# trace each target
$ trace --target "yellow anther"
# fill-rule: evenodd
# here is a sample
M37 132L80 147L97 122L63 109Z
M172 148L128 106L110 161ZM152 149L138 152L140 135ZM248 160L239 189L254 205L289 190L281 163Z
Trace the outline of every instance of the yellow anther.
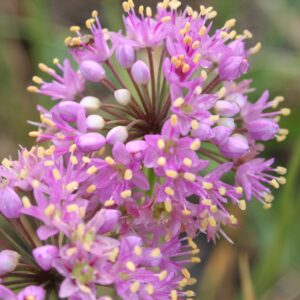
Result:
M78 236L78 237L82 238L84 236L85 232L85 225L81 223L81 225L80 223L77 227L76 233Z
M243 35L244 33L244 37L247 39L249 39L253 38L253 34L248 30L246 30L248 29L244 30Z
M169 4L169 6L172 10L176 10L181 6L181 2L177 0L171 0Z
M166 158L164 157L159 157L157 160L157 164L160 166L162 166L166 165Z
M211 190L213 188L213 184L210 182L203 182L202 184L203 188L207 190Z
M184 178L189 181L194 182L196 179L196 175L192 173L188 172L185 172L184 174Z
M90 163L91 161L91 159L87 157L83 156L85 157L82 157L82 162L86 163Z
M147 7L146 10L146 16L148 17L152 17L152 11L151 7Z
M188 237L188 242L189 246L193 249L198 249L198 248L197 244L193 241L191 237Z
M161 250L158 248L156 248L152 250L150 256L154 258L157 258L161 256Z
M278 182L274 179L273 178L270 182L270 183L274 188L278 189L280 187Z
M172 290L170 294L170 296L171 300L177 300L178 299L178 295L176 290Z
M224 196L226 193L227 192L225 187L220 187L218 190L219 194L222 196Z
M160 21L164 23L167 22L171 21L171 17L169 16L168 16L161 18L161 20Z
M219 121L220 117L219 115L211 115L209 119L210 119L211 122L215 122Z
M39 89L35 86L28 86L27 89L27 91L31 93L35 93L39 92Z
M194 43L193 41L192 48L194 50L195 50L199 48L200 44L200 42L199 41L195 41Z
M186 35L183 40L183 43L186 45L191 45L193 41L193 40L190 36Z
M126 190L120 193L121 197L125 199L129 197L131 197L132 193L131 190Z
M76 144L72 144L69 148L69 152L73 153L76 149L77 148Z
M70 29L71 32L79 32L80 31L80 27L78 26L71 26Z
M203 90L202 87L199 86L195 88L194 93L199 96L201 93L202 95Z
M177 126L178 122L178 118L177 115L173 114L172 116L171 114L170 121L171 126L173 126L173 127Z
M291 111L292 110L288 108L284 108L280 110L281 115L286 116L290 115Z
M184 63L182 67L182 72L184 73L188 73L189 72L191 67L190 66L189 64Z
M185 209L182 210L182 214L185 216L187 216L191 215L191 211L185 208Z
M6 158L5 157L2 161L2 165L6 168L11 168L13 165L12 161Z
M215 218L212 216L211 215L208 219L209 225L212 227L216 227L217 225Z
M270 203L265 203L263 206L264 209L267 210L271 208L272 206L272 204Z
M197 257L192 257L191 260L192 263L200 263L201 261L201 259Z
M200 5L200 15L204 16L205 14L206 16L206 9L204 5Z
M195 296L195 292L191 290L187 290L189 291L186 291L186 296L189 297L194 297Z
M200 149L201 145L201 141L199 139L195 139L192 143L190 147L191 150L196 151Z
M105 162L110 165L111 165L111 166L115 164L115 162L113 158L109 156L105 157Z
M70 158L70 162L74 165L77 165L78 164L78 160L75 156L71 156Z
M133 272L136 270L136 266L135 265L132 261L128 261L126 264L127 269Z
M176 69L182 66L182 61L180 61L177 57L173 56L171 59L172 64L176 67Z
M86 189L87 193L91 193L95 191L96 190L96 186L94 185L90 185L87 189L87 191Z
M70 204L72 205L68 205L67 208L67 212L72 213L73 212L77 212L79 209L78 205L74 204Z
M157 147L161 150L165 148L165 143L163 139L158 139L157 143Z
M177 108L178 107L179 107L183 104L184 104L185 101L183 97L181 97L177 98L173 103L173 106Z
M37 84L43 84L44 80L43 82L43 79L37 76L33 76L32 81L33 79L33 83L34 82Z
M225 40L229 39L229 34L227 32L223 31L222 32L221 30L220 35L223 40Z
M171 200L172 199L168 198L164 201L164 204L166 212L171 213L173 209Z
M225 22L224 28L226 29L230 29L236 25L236 19L229 19L229 20Z
M184 158L183 163L185 166L190 167L192 166L192 160L189 158Z
M210 208L210 210L212 213L216 213L218 211L218 207L216 205L212 205Z
M184 267L181 271L181 272L185 278L190 278L191 276L189 271L185 268Z
M274 201L274 196L271 194L266 194L264 197L265 201L270 203Z
M88 175L92 175L96 173L98 171L97 167L93 166L92 166L87 169L87 173Z
M245 211L247 207L246 201L244 200L239 200L238 204L239 208L243 211Z
M47 118L43 115L41 113L40 118L42 122L43 123L49 126L50 127L54 127L55 125L55 123L51 120Z
M230 39L234 39L236 37L237 33L234 29L233 31L231 31L228 35L228 36Z
M128 13L130 10L130 6L127 1L124 1L122 4L123 9L125 13Z
M79 46L82 42L82 41L80 37L75 37L71 39L70 45L73 46Z
M164 271L160 272L158 275L160 281L162 281L167 277L168 273L165 269Z
M200 74L204 81L205 80L206 80L208 76L207 72L204 70L202 70Z
M263 45L259 42L260 43L257 43L254 47L250 49L250 53L252 54L256 54L257 53L261 50L262 46Z
M66 46L70 46L72 43L72 38L73 37L69 36L65 38L64 43Z
M279 166L275 169L275 173L276 172L281 175L285 175L287 173L287 169L284 167Z
M76 255L77 249L76 247L71 247L73 248L69 248L66 252L67 256L70 257L74 255L75 253Z
M58 169L53 169L52 172L53 176L56 181L60 180L62 178L60 173Z
M154 292L154 288L152 284L147 284L145 288L146 292L150 295L152 295Z
M277 178L277 181L281 184L283 185L286 184L287 181L285 177L281 177Z
M167 170L166 173L167 176L173 179L176 179L178 176L178 172L174 170Z
M142 248L139 246L135 246L134 249L134 251L137 256L141 256L142 254Z
M131 8L134 8L135 5L133 0L128 0L128 3Z
M57 132L56 137L59 139L64 140L66 136L64 134L58 133Z
M207 30L206 26L202 26L199 31L198 33L200 37L201 37L205 34Z
M22 200L23 207L26 208L30 208L31 207L31 203L29 198L25 196L23 196L21 200Z
M226 94L227 91L225 87L223 87L218 91L217 96L219 99L223 98Z
M139 290L141 285L139 281L137 281L133 282L130 286L130 291L133 293L137 293Z
M234 215L230 215L229 218L229 219L232 225L233 223L233 225L237 224L237 220L235 216Z
M71 193L78 189L79 185L79 183L75 181L72 182L66 185L66 190Z
M54 162L50 160L48 160L44 162L44 166L49 167L50 167L54 166Z
M98 16L98 11L97 10L93 10L91 14L92 18L97 18Z
M213 11L209 13L208 12L207 17L208 19L212 19L216 17L217 16L217 12L215 11Z
M141 5L139 7L139 14L143 15L144 13L144 7L145 6Z
M124 173L124 179L127 181L131 180L133 177L133 173L130 169L126 169Z
M200 53L196 53L193 58L193 60L194 64L198 64L201 58L202 57ZM202 88L201 91L202 93Z
M45 64L43 63L39 63L38 65L39 69L43 72L48 72L49 71L49 67Z
M50 206L49 204L45 210L44 209L44 214L49 217L50 216L54 213L55 209L55 205L54 204L50 204Z
M50 156L53 155L53 154L55 150L56 149L54 145L53 145L48 148L50 149L45 150L44 153L46 156Z
M95 23L95 19L93 18L89 18L91 19L86 20L85 24L88 29L91 29L94 23Z
M106 201L105 200L104 205L105 207L109 207L114 205L115 203L116 202L112 199L110 199Z
M115 262L117 257L118 257L120 251L118 247L117 247L115 248L111 251L111 252L109 256L109 260L113 263Z
M191 126L193 130L197 130L199 127L199 122L196 120L192 120L191 122Z
M164 191L165 191L166 194L170 196L174 196L175 192L174 191L171 187L166 187Z

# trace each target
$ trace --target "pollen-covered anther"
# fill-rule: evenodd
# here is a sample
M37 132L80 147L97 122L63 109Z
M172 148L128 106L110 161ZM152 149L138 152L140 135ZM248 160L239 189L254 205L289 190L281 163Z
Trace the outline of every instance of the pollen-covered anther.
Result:
M285 175L287 173L287 169L285 167L279 166L275 169L275 172L281 175Z
M191 260L192 263L200 263L201 261L202 260L198 257L192 257Z
M27 89L28 92L31 93L38 93L39 91L38 87L34 86L28 86Z
M162 18L159 20L163 23L164 23L168 22L172 20L170 16L166 16Z
M66 185L66 190L71 193L78 189L79 185L79 183L75 181L73 181Z
M153 14L152 11L151 7L146 7L146 16L150 18L150 16L151 18Z
M223 87L218 91L217 96L219 99L225 98L223 97L226 95L227 89L224 87Z
M70 162L74 165L77 165L78 164L78 160L76 156L72 155L70 158Z
M253 53L253 55L258 53L261 49L262 47L262 45L259 41L256 45L249 50L252 55Z
M165 147L165 143L163 139L158 139L157 143L157 147L161 150L163 150Z
M31 131L30 133L29 131L29 136L32 137L36 138L40 136L40 132L38 131Z
M189 64L185 63L182 65L182 71L184 74L189 72L191 68L191 66Z
M230 221L232 225L236 225L237 223L237 219L234 215L230 215L229 217L229 221Z
M55 123L51 120L47 118L42 114L41 113L40 118L42 122L43 123L49 126L50 127L54 127L55 125Z
M194 174L189 172L185 172L184 175L184 179L185 179L189 181L194 182L196 179L196 175Z
M132 261L128 261L126 264L127 269L133 272L136 270L136 266L135 265Z
M144 14L144 10L145 10L143 5L140 5L138 10L140 15L143 15Z
M148 294L148 295L152 295L154 293L154 289L153 285L149 283L149 285L148 283L145 287L145 289Z
M222 187L219 188L218 191L221 196L227 195L226 194L227 191L226 188L222 186Z
M243 211L245 211L247 207L246 201L244 200L239 200L238 204L239 208Z
M174 191L171 187L166 187L165 189L165 193L170 196L174 196L175 192Z
M61 180L62 177L61 174L58 169L53 169L52 172L52 174L54 178L56 181Z
M193 42L193 40L191 36L187 35L186 35L183 40L183 43L186 45L190 46Z
M193 241L191 237L188 237L187 242L188 240L188 245L193 249L198 249L198 248L197 244Z
M80 31L80 26L73 25L75 26L71 26L70 29L71 32L75 32L76 33Z
M158 277L160 281L162 281L167 277L168 273L166 270L164 270L158 274Z
M177 171L173 170L167 170L166 173L167 176L173 179L176 179L178 176L179 175Z
M95 191L96 190L96 186L92 184L92 185L89 186L86 190L87 193L91 193Z
M181 6L181 2L177 0L171 0L169 3L169 8L170 6L171 10L176 10Z
M120 194L123 199L125 199L131 197L132 193L132 191L130 190L126 190L120 193Z
M33 79L33 82L40 85L44 83L43 79L38 76L33 76L32 81Z
M98 170L99 169L95 166L92 166L87 169L87 173L88 175L92 175L96 173Z
M130 10L131 9L129 3L126 1L125 0L122 4L123 9L125 13L128 13Z
M171 200L172 199L168 198L164 201L164 206L167 213L171 213L173 209Z
M137 293L139 290L141 285L139 281L134 281L130 286L130 291L133 293Z
M170 296L171 300L177 300L178 298L178 294L176 290L172 290L170 293Z
M113 206L115 203L116 202L112 199L108 199L110 200L106 200L104 203L104 206L107 207Z
M133 173L130 169L126 169L124 173L124 179L128 181L132 179L133 177Z
M203 182L202 184L203 188L207 190L211 190L213 187L213 183L209 182Z
M202 57L200 53L196 53L193 58L193 62L194 64L198 64L199 62ZM202 93L202 89L201 92L200 91L199 95ZM196 94L198 94L197 92Z
M236 193L241 194L243 193L243 188L241 186L237 186L235 189Z
M199 127L199 122L196 120L192 120L191 122L191 126L193 130L197 130Z
M204 34L205 34L207 30L206 26L202 26L199 31L198 34L201 38Z
M190 158L184 158L183 163L185 166L190 167L191 167L193 162L192 161Z
M224 29L230 29L236 25L236 19L230 19L226 21L224 25Z
M26 196L24 196L21 198L22 202L24 208L30 208L31 207L31 203L30 199Z
M45 215L49 217L55 212L55 206L54 204L50 204L45 208L44 213Z
M178 123L178 119L177 115L173 114L170 119L171 126L176 127Z
M191 215L191 211L185 208L182 210L182 214L185 216L187 216Z
M95 19L93 18L89 18L91 19L87 19L85 23L87 29L91 29L94 23L95 23Z
M156 248L152 250L150 254L151 257L156 258L160 257L161 255L161 250L158 248Z
M159 157L157 160L157 164L160 166L165 166L166 164L166 158L162 156L163 157Z
M285 177L281 176L282 177L278 177L277 180L279 183L279 184L283 185L286 184L287 181Z
M201 145L201 141L199 139L195 139L192 143L190 147L191 150L196 151L200 149Z
M79 208L77 204L71 204L69 205L68 205L66 209L67 209L67 212L72 213L72 212L76 212L80 209Z
M183 104L184 104L185 101L183 97L180 97L176 99L173 103L173 107L177 108L181 106Z
M270 183L274 188L278 189L280 186L277 180L276 179L272 179L270 182Z
M291 113L291 109L289 108L282 108L280 111L281 115L285 116L289 116Z
M208 75L206 71L204 70L202 70L200 74L203 80L206 80L208 77Z
M54 166L54 162L51 160L47 160L44 162L44 166L49 167L50 167Z
M134 248L134 252L137 256L141 256L142 254L142 248L139 246L135 246Z

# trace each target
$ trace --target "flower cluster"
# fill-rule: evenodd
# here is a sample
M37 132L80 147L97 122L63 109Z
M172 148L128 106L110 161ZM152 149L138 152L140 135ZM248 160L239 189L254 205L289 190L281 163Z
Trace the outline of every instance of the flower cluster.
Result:
M179 0L165 0L159 3L155 15L149 7L135 9L133 0L123 2L125 32L110 32L102 27L96 10L86 22L87 33L83 33L78 25L70 27L73 36L65 38L72 57L61 62L55 57L53 68L41 63L38 68L48 76L48 81L34 75L35 86L29 86L28 91L48 96L54 101L51 109L38 107L41 121L33 124L38 128L29 135L37 139L37 145L30 149L20 148L17 160L4 159L0 168L0 211L4 224L1 229L0 276L0 299L20 300L66 299L75 300L103 300L112 299L104 293L111 287L121 299L191 299L195 293L188 288L195 283L188 270L190 263L200 263L199 250L193 239L198 234L206 235L209 242L225 235L225 227L237 225L238 220L229 210L234 205L245 211L247 201L255 198L269 209L273 200L270 187L276 188L285 183L285 167L273 167L273 159L267 160L260 158L263 148L261 143L275 138L282 142L288 133L278 125L280 117L291 113L288 108L276 109L283 100L281 96L270 100L266 91L257 102L250 102L251 81L240 79L249 69L249 57L259 51L261 44L246 48L246 40L253 36L247 29L240 35L233 28L237 22L231 18L220 29L213 30L213 20L217 14L213 8L201 6L198 12L187 6L183 11ZM13 231L13 237L6 232L9 226Z

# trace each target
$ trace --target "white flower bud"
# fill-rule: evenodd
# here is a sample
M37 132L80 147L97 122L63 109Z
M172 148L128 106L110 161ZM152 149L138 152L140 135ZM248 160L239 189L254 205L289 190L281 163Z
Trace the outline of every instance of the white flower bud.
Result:
M97 115L89 115L87 118L86 122L87 126L88 129L94 131L98 131L102 130L105 125L105 121L104 120L101 116Z
M97 98L93 96L86 96L80 101L80 105L85 109L87 113L91 113L99 109L101 104L100 100Z
M119 89L114 92L114 96L117 102L121 105L125 106L129 103L131 99L131 95L129 91L126 89Z
M127 140L128 136L128 132L126 127L124 126L118 126L116 127L115 127L108 132L107 137L106 139L108 143L113 145L117 143L118 142L124 142Z

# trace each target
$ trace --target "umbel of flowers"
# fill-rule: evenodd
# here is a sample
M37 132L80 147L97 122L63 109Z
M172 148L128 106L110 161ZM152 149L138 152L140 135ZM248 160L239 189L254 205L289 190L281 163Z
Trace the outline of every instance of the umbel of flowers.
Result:
M274 139L280 142L286 138L287 130L279 127L280 116L290 114L289 108L278 108L284 97L269 98L269 93L265 91L257 101L251 97L251 80L240 80L249 69L249 57L261 49L260 42L251 48L246 48L246 40L253 37L248 30L239 35L234 29L235 19L228 20L221 28L213 29L213 20L218 13L211 7L201 6L198 12L189 7L182 9L179 0L165 1L158 3L156 12L142 6L136 9L132 1L123 2L125 32L111 32L102 28L96 10L87 21L84 32L77 26L71 26L72 36L65 40L73 61L53 59L54 68L40 63L39 69L46 74L47 80L34 75L35 86L29 86L28 91L45 95L53 100L51 110L38 106L41 122L33 123L38 129L29 133L38 143L31 149L20 148L17 160L3 159L0 171L0 210L2 217L0 251L0 298L7 300L69 299L74 300L107 300L104 287L112 288L121 299L191 299L195 295L190 286L196 282L187 269L191 263L200 263L199 250L193 239L197 234L206 235L209 242L226 235L226 227L238 225L238 219L228 211L228 207L237 206L244 211L248 201L254 198L270 209L272 200L271 187L277 188L285 182L286 168L273 166L274 160L261 158L264 149L262 143Z

